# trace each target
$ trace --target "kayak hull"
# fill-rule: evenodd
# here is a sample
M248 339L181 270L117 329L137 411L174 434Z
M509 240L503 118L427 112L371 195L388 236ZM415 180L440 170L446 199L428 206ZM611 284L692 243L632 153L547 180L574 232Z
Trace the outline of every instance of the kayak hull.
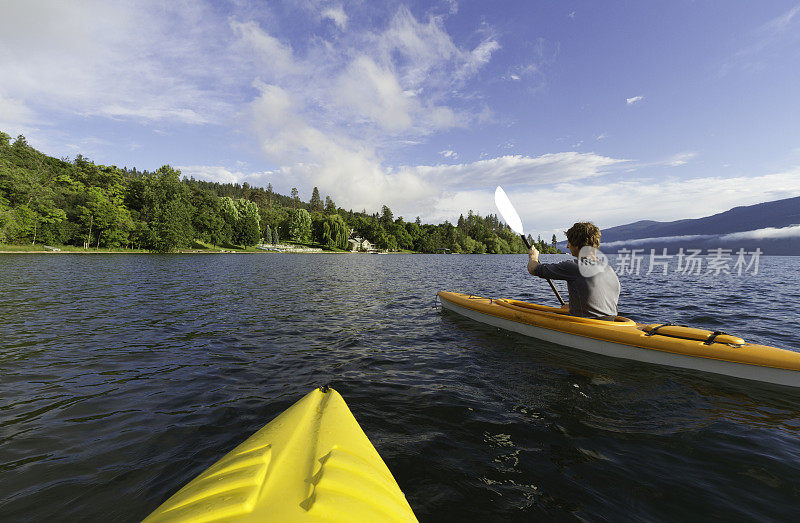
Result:
M182 488L146 518L144 522L214 522L218 521L319 522L376 521L416 522L416 518L389 470L358 424L339 393L329 388L315 389Z
M441 307L475 321L552 343L606 356L672 367L695 370L755 381L800 388L800 370L796 369L729 361L720 357L704 357L670 350L666 347L644 347L607 339L612 329L627 329L635 333L636 339L643 339L641 324L614 326L613 322L595 322L599 324L612 324L611 326L600 325L596 332L584 328L582 334L577 334L556 328L539 325L535 313L526 318L520 318L520 314L510 315L500 306L494 314L469 306L476 300L492 301L455 293L439 292ZM768 347L745 344L738 349L745 350L752 346L778 351L797 367L800 367L800 353Z

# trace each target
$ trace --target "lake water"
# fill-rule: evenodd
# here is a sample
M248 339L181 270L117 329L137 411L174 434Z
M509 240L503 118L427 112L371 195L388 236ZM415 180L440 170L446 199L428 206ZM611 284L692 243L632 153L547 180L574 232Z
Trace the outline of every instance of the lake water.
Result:
M139 521L180 487L317 385L330 383L339 391L399 482L417 516L424 521L633 520L792 520L800 509L800 391L591 355L482 326L439 309L434 294L444 289L555 304L548 284L525 273L525 255L38 255L0 255L0 520ZM761 257L758 275L623 275L620 312L639 321L670 321L728 331L749 340L799 351L800 286L795 257Z

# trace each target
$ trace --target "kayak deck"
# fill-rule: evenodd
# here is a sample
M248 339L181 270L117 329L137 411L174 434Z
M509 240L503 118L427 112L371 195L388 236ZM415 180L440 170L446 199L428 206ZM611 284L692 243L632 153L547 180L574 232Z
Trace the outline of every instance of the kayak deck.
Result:
M273 521L277 522L308 521L342 522L349 521L417 521L403 494L389 470L356 421L340 394L331 388L315 389L182 488L146 518L145 522Z
M443 291L438 293L443 307L478 321L563 345L616 357L685 368L689 368L767 382L800 387L800 353L769 346L747 343L742 338L719 332L665 324L641 324L620 316L611 321L571 316L563 309L528 303L516 300L486 298Z

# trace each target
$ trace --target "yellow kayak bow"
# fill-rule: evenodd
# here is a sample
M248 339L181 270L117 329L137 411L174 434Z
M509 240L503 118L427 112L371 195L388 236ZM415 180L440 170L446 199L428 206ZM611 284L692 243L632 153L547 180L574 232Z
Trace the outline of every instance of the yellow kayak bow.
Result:
M146 523L165 522L263 521L286 522L417 521L406 499L389 470L362 430L340 394L331 388L323 387L313 391L285 411L177 492L145 519Z

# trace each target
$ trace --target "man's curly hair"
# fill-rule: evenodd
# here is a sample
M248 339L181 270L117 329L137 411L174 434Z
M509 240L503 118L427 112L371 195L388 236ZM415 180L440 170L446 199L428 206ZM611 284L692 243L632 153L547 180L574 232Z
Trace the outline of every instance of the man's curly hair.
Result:
M565 232L568 240L571 245L579 249L585 246L590 246L596 248L598 248L600 244L601 232L597 226L590 222L577 222L570 229Z

